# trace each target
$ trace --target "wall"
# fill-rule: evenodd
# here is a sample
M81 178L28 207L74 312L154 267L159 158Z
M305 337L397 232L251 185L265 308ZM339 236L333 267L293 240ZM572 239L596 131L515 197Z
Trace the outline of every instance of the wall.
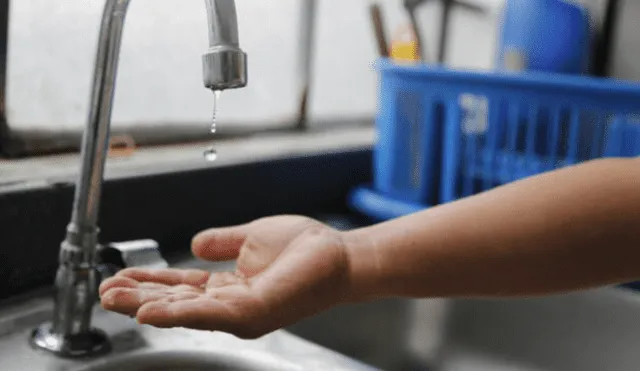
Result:
M611 54L610 72L611 76L622 79L640 82L640 65L639 61L640 49L640 26L635 16L640 14L640 3L636 0L620 0L620 5L617 22L614 32L615 41L613 42Z
M87 115L90 83L99 21L104 0L15 0L11 2L7 98L7 109L10 126L19 129L80 130ZM202 87L200 56L207 46L205 6L201 0L133 0L124 37L114 113L114 126L145 125L152 127L158 123L188 123L205 127L210 119L213 95ZM220 124L279 122L293 118L297 103L295 74L297 60L298 0L257 1L237 0L242 44L250 57L250 87L225 93L220 101ZM373 115L376 107L376 76L371 64L377 58L368 15L368 0L319 0L315 84L311 106L312 118L353 118ZM488 68L492 66L497 17L496 12L503 0L475 0L491 7L492 13L486 19L460 11L454 12L451 31L450 60L453 66L465 68ZM428 4L420 14L426 25L426 37L430 50L435 50L439 15L437 4ZM400 0L383 0L388 31L392 31L406 21Z
M640 2L636 0L619 0L617 16L613 30L613 36L607 69L607 75L613 78L636 82L640 82L640 63L637 62L640 51L640 24L637 23L635 16L640 14ZM601 28L606 6L609 0L579 0L579 2L587 6L592 15L596 29Z

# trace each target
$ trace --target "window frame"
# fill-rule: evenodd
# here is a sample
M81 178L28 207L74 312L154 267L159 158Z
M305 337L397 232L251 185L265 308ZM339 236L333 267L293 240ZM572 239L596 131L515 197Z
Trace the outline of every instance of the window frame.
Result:
M298 69L297 74L299 81L297 96L296 109L292 117L276 122L265 122L261 125L239 125L221 128L216 136L216 140L233 139L266 133L299 132L325 130L333 130L341 127L368 126L373 124L373 117L365 117L325 120L311 120L309 116L309 104L313 94L313 62L317 48L315 42L318 24L317 0L305 0L300 2L300 19L303 26L300 32L298 43L299 53ZM6 158L17 158L41 155L53 155L80 151L83 130L40 132L12 128L5 112L6 101L5 96L7 86L6 82L9 45L10 0L0 0L0 90L0 142L0 156ZM144 128L129 128L121 134L116 128L112 132L112 136L126 135L131 137L136 145L143 146L171 145L201 142L211 140L210 136L199 128L177 125L168 125L161 130Z
M10 154L12 152L12 144L14 138L12 138L10 129L6 120L5 107L6 76L7 68L8 33L9 11L10 0L0 0L0 153L5 154Z

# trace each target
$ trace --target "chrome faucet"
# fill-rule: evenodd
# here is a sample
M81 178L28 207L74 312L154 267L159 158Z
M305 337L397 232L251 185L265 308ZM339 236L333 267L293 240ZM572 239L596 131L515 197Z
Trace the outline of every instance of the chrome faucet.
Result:
M101 24L88 121L84 134L81 154L82 166L76 188L71 221L67 228L66 239L62 242L59 258L59 266L55 280L55 304L52 322L43 325L34 331L31 342L34 347L46 350L62 357L73 357L93 355L108 351L110 347L109 341L104 332L91 326L92 313L97 297L97 290L101 277L98 261L99 246L97 220L106 158L108 150L112 108L123 28L130 0L106 0ZM205 87L215 91L243 87L247 84L246 54L240 49L235 0L205 0L208 19L209 48L203 57L203 77ZM111 247L124 252L139 251L144 260L151 257L150 262L164 266L156 246L138 242L124 246L115 244Z

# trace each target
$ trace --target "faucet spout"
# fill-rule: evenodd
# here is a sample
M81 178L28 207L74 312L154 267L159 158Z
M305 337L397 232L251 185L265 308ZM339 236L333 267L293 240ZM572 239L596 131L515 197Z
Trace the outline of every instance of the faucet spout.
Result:
M207 88L214 90L222 90L243 87L247 85L247 71L246 54L240 49L236 7L234 0L205 0L206 4L209 28L209 41L210 47L208 51L203 57L203 71L204 83Z
M91 327L91 315L100 279L96 263L99 230L97 224L105 164L108 150L112 110L123 29L130 0L106 0L101 23L97 54L94 71L89 118L84 132L81 154L82 161L80 173L76 188L71 220L67 228L66 239L62 242L55 282L55 304L52 324L46 324L35 330L31 340L33 346L49 351L59 356L71 357L92 355L109 349L108 339L103 332ZM203 56L203 79L205 87L214 90L220 90L244 87L247 82L246 54L240 49L235 0L205 0L208 18L209 49Z

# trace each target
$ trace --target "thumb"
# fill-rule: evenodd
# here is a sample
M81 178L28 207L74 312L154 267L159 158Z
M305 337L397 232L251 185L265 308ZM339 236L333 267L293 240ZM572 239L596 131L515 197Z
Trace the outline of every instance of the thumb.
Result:
M202 259L212 261L226 261L235 259L239 256L239 251L245 240L247 235L246 226L233 226L235 227L217 228L210 229L199 233L192 239L192 251L194 255Z

